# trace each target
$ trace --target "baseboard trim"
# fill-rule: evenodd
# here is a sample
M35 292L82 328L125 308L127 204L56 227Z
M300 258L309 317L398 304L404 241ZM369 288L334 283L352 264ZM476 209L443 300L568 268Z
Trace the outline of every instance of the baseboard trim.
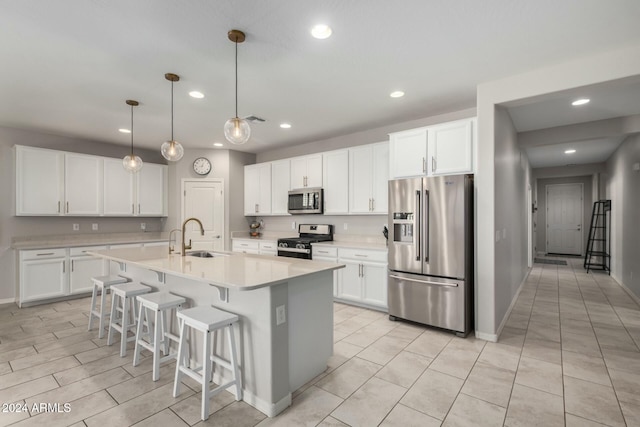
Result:
M16 299L14 298L6 298L4 299L0 299L0 305L12 303L16 303Z
M498 340L498 335L494 334L490 334L477 331L476 330L475 335L476 338L491 342L497 342Z

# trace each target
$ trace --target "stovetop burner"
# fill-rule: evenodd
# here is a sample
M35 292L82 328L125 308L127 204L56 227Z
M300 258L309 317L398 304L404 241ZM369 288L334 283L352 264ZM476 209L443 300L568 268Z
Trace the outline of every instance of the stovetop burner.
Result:
M311 243L333 240L333 225L320 225L302 224L299 226L300 236L296 237L278 239L278 256L293 256L301 258L311 259Z

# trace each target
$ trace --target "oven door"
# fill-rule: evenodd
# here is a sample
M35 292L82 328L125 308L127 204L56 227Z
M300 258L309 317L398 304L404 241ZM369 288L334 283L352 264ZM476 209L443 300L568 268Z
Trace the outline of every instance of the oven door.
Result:
M289 257L303 259L311 259L312 255L311 254L311 249L287 248L279 247L277 252L278 256Z

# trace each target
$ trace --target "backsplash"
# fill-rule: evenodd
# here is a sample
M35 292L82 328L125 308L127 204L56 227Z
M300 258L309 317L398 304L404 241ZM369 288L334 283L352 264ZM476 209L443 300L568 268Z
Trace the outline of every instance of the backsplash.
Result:
M387 225L388 219L388 215L346 215L342 216L316 215L291 215L293 216L256 217L254 218L264 222L263 232L288 233L296 234L298 229L298 224L330 224L334 225L334 232L337 241L342 237L345 241L351 236L369 236L384 239L382 232L385 225ZM249 223L255 219L252 217L247 217L247 231L249 228ZM291 226L295 221L295 227ZM243 231L241 230L232 230L235 231Z

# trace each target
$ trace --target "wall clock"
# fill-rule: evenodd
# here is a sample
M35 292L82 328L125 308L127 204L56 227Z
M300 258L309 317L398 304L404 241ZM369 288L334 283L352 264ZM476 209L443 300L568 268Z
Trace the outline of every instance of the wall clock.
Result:
M196 174L201 175L206 175L211 172L212 168L211 162L207 159L203 157L198 157L200 158L195 159L193 163L193 169Z

